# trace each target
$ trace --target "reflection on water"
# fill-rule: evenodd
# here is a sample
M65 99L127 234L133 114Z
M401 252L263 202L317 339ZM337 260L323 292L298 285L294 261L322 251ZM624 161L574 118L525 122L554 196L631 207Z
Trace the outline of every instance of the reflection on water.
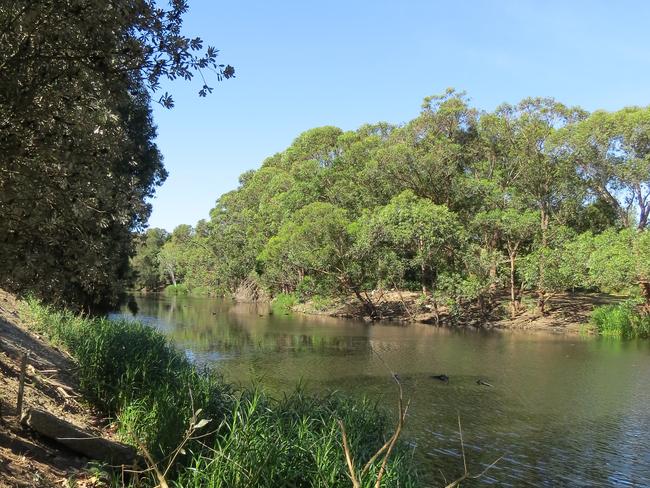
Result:
M309 389L319 391L335 389L372 396L392 408L396 400L395 387L374 350L399 374L411 404L405 437L417 446L416 457L431 482L438 485L461 474L462 468L456 418L460 414L471 471L478 472L500 455L504 459L474 486L650 486L650 343L641 341L625 342L553 335L456 331L425 326L374 325L325 317L285 316L271 315L268 307L203 298L136 297L138 317L163 331L196 362L218 369L228 379L245 385L255 380L278 392L288 389L300 381ZM447 385L430 377L443 372L451 378ZM492 388L476 384L479 377L493 384ZM133 316L125 306L121 316Z

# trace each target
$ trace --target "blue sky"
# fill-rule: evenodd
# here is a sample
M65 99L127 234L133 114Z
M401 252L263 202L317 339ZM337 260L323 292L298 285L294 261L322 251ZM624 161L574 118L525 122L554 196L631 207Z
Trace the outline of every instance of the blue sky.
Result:
M467 91L475 106L489 111L502 102L516 102L527 96L552 96L565 103L586 108L614 110L626 105L650 105L650 1L435 1L251 1L228 1L191 0L185 23L186 35L199 36L219 49L221 61L236 66L237 78L214 84L214 93L206 98L198 98L199 82L176 81L162 86L173 95L177 106L170 111L157 106L153 110L159 133L158 141L170 176L154 197L150 226L172 230L176 225L206 219L218 196L237 187L239 174L259 166L263 159L287 147L300 132L318 126L333 125L349 130L371 121L405 122L417 116L422 99L451 87Z

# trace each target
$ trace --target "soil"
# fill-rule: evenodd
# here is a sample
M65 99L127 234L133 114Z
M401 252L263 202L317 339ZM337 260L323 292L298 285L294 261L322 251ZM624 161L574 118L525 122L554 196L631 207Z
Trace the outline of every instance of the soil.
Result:
M509 316L509 304L506 297L496 297L496 306L488 317L483 316L471 306L466 307L466 312L460 317L454 319L450 317L449 310L439 306L436 314L433 306L422 299L422 294L417 292L391 290L380 292L376 291L369 295L375 304L379 320L398 321L406 323L414 322L445 326L454 326L501 330L517 330L571 333L590 332L584 326L588 324L591 313L595 307L620 301L624 298L601 293L564 293L555 295L546 305L546 313L541 315L534 306L535 300L534 296L524 296L522 309L514 319ZM370 321L364 309L354 297L348 297L318 309L313 302L298 305L294 310L301 313L327 315L338 317L356 318Z
M89 461L53 442L41 437L21 425L16 411L22 355L28 353L24 393L23 410L28 407L38 407L95 434L110 437L110 432L100 427L106 423L77 394L78 386L74 376L75 365L66 353L50 345L39 336L28 329L28 324L19 313L20 303L14 296L0 290L0 395L1 416L0 421L0 487L74 487L85 488L105 486L100 477L87 469Z

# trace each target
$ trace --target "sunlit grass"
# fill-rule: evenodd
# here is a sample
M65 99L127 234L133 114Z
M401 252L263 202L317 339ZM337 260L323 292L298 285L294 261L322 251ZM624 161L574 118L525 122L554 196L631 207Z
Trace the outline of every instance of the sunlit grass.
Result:
M632 303L621 303L623 304L608 305L595 308L591 316L591 321L596 329L602 336L628 339L629 338L650 338L650 316L640 313Z

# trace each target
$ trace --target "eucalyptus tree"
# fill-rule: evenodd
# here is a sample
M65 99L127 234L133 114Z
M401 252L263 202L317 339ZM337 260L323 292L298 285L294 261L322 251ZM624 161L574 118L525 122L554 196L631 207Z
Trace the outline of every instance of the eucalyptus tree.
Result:
M627 228L617 232L615 229L610 229L594 238L593 249L588 262L590 280L595 285L603 289L614 291L630 291L634 287L639 287L645 313L650 314L650 258L650 230L639 231Z
M542 311L549 298L548 284L555 286L555 281L546 276L548 258L554 252L549 246L550 240L556 240L550 229L552 219L556 220L556 227L561 224L562 208L584 199L584 191L571 160L556 148L553 139L558 130L583 119L586 115L584 111L578 108L570 108L552 99L544 98L533 98L524 100L515 106L504 104L497 109L495 115L503 121L499 126L500 130L494 132L492 137L497 139L496 143L507 161L508 179L517 198L525 208L537 212L539 216L539 248L535 255L538 268L537 273L529 273L529 277L535 276L535 280L530 284L535 288L538 295L538 306Z
M465 94L449 89L445 94L425 98L420 116L399 129L394 130L376 157L380 162L380 169L391 183L395 194L408 189L420 197L430 199L434 204L444 205L453 210L466 205L464 186L465 171L471 157L471 142L475 135L477 111L469 107Z
M508 266L508 277L511 317L515 317L520 309L521 297L525 281L521 279L518 287L517 280L517 262L521 254L529 252L534 241L535 236L539 233L538 228L539 217L536 212L523 210L519 211L513 208L505 210L497 209L478 213L471 224L477 234L483 236L483 245L486 250L497 249L501 255L505 255Z
M397 269L403 269L405 275L412 272L418 281L423 294L435 293L437 281L441 274L451 269L458 258L466 238L464 230L456 215L443 205L436 205L428 199L417 197L412 191L406 190L393 198L387 205L378 208L368 215L365 225L369 228L366 247L372 247L394 253L398 261L402 263Z
M594 194L615 209L619 219L624 226L632 226L635 221L639 230L647 227L650 219L650 107L629 107L616 112L597 111L580 123L566 128L562 133L558 144L577 167L578 173Z
M376 312L372 300L364 288L364 270L359 267L361 263L354 251L355 228L348 218L345 210L324 202L313 202L300 210L284 223L277 235L270 239L259 257L263 278L273 289L285 292L293 292L304 279L309 276L315 279L320 290L325 290L332 294L343 292L353 294L365 308L368 315L374 316Z
M159 253L158 260L161 274L168 277L169 282L175 286L182 280L187 271L187 255L190 249L191 242L194 234L193 228L187 224L181 224L175 228L170 237L165 243Z

